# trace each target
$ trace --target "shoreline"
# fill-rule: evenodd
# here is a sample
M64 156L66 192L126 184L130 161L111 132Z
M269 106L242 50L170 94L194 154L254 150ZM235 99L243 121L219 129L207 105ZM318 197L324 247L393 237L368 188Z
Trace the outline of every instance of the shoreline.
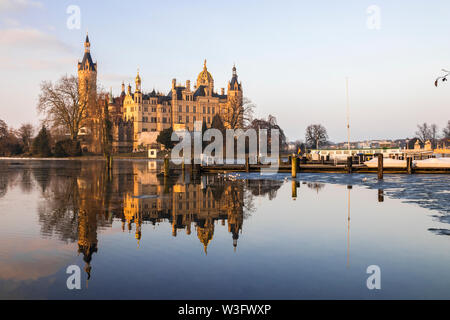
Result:
M16 160L25 161L53 161L51 160L58 161L101 161L99 160L105 161L106 159L104 157L100 156L90 156L88 157L77 157L57 158L59 157L45 158L23 157L0 157L0 161L13 160L18 161ZM113 157L114 160L161 160L164 158L157 158L153 159L142 157Z

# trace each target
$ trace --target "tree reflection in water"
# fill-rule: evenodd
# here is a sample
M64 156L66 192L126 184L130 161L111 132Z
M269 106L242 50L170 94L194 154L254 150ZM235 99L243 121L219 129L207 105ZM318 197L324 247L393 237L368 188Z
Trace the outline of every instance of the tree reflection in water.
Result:
M272 200L283 183L274 181L232 181L216 175L192 176L188 173L178 174L165 178L145 162L116 161L112 172L108 172L103 161L39 161L23 163L14 167L2 162L0 170L5 173L0 179L0 195L6 194L10 185L20 183L24 192L28 192L34 185L42 196L38 206L38 216L42 236L47 237L55 237L67 243L78 243L78 253L82 255L85 262L85 271L90 279L94 254L102 248L98 241L98 232L105 228L111 228L113 221L121 221L123 231L133 232L138 245L144 235L142 225L149 224L156 225L164 222L171 223L174 238L183 229L189 236L194 228L206 254L209 245L213 239L216 224L227 225L232 247L236 250L243 223L255 210L254 197L267 195Z

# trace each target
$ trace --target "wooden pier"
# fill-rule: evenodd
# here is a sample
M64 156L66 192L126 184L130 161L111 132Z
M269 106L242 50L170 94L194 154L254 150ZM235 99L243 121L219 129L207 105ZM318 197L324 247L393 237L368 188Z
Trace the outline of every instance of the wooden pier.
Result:
M288 156L288 161L284 161L279 160L278 168L273 170L277 172L286 173L290 173L295 178L298 174L303 172L310 173L370 173L377 174L379 180L383 179L383 174L450 174L450 168L434 167L436 168L417 168L413 167L412 158L406 158L404 168L390 167L385 167L383 156L378 154L378 167L369 167L361 163L360 159L356 157L348 157L346 162L337 164L333 161L328 161L323 159L319 161L309 161L305 158L301 158L295 155ZM230 172L261 172L262 169L266 170L270 170L270 165L262 164L250 164L247 156L244 164L221 164L200 165L201 172L221 173Z
M301 173L368 173L379 174L378 168L370 168L365 165L353 164L352 163L351 172L348 165L320 164L309 163L305 164L298 166L295 172L295 176L292 170L292 166L289 164L280 164L277 172L284 173L291 173L294 177ZM218 173L231 172L260 172L262 168L269 170L271 166L265 165L249 164L248 171L244 165L215 165L201 166L201 171L204 172ZM396 174L450 174L450 168L416 168L409 172L407 167L403 168L383 168L382 172L385 174L395 173Z

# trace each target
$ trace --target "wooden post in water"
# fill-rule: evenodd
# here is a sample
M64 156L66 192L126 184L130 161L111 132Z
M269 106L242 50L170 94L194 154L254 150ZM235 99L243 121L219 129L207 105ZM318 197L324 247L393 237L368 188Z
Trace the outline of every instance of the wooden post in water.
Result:
M347 159L347 171L348 173L352 173L352 163L353 161L352 156L349 156Z
M384 193L383 189L378 189L378 202L384 202Z
M182 180L184 184L185 182L185 162L183 158L181 166L182 174Z
M412 174L412 157L408 157L406 158L407 164L407 172L408 174Z
M293 200L296 200L297 196L297 182L294 180L292 180L292 196Z
M249 157L249 155L246 155L245 162L245 170L246 172L250 172Z
M383 154L379 153L381 154L378 154L378 179L381 180L383 179Z
M294 154L292 157L291 165L292 169L292 178L296 178L297 174L297 158Z
M164 159L164 176L167 177L168 177L170 173L169 170L170 172L169 163L169 159L170 158L166 157Z

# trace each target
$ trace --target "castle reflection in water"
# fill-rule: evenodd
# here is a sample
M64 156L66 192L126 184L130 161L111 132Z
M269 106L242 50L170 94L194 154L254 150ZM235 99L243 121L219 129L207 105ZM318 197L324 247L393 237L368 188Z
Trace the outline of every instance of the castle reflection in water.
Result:
M123 231L135 237L138 247L140 241L145 235L142 226L146 224L158 225L162 223L171 223L172 236L176 237L179 232L196 235L207 253L208 246L213 239L216 225L226 227L230 235L230 246L237 247L239 236L242 231L244 221L254 210L253 200L255 196L267 195L272 200L283 183L279 181L251 180L232 181L218 175L197 176L179 172L169 177L160 176L160 164L155 162L117 161L111 173L107 171L103 162L77 161L75 162L54 162L44 167L38 164L27 164L8 171L10 176L6 181L18 181L23 184L23 191L31 184L37 183L42 193L42 200L39 205L38 212L41 231L44 236L57 237L68 243L77 241L78 245L78 253L82 255L85 262L85 270L90 278L91 264L94 254L99 250L98 233L107 228L111 228L114 221L121 221Z

